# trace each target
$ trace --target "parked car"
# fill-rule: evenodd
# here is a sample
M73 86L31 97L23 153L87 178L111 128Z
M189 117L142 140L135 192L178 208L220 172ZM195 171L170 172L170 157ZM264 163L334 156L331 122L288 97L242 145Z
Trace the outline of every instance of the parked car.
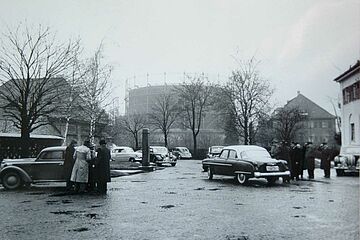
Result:
M334 158L334 167L336 170L337 176L343 176L349 173L359 174L360 168L360 157L355 155L347 154L343 154L345 155L339 155Z
M152 162L156 164L156 165L169 164L172 166L175 166L177 162L177 157L170 152L169 151L166 147L160 146L151 146L149 147L150 157L150 162Z
M123 146L124 147L113 147L111 151L111 157L113 161L124 161L137 162L141 162L142 160L142 153L140 152L135 152L131 147L127 147Z
M288 178L290 174L286 161L273 159L270 155L267 150L261 147L252 145L236 145L224 147L219 157L209 158L202 161L203 170L208 172L208 178L213 180L213 175L224 175L235 176L237 180L240 184L244 184L251 178L266 178L269 183L275 182L279 177Z
M7 189L12 190L28 184L40 182L61 182L65 181L63 174L63 168L66 146L61 146L57 147L49 147L42 150L39 154L37 158L9 159L5 159L1 162L0 173L0 179L3 186Z
M190 152L188 148L184 147L175 147L172 151L173 154L179 159L190 159L192 158L192 154Z
M223 146L212 146L210 147L209 147L207 155L208 158L213 158L211 157L219 156L221 152L221 150L225 147Z

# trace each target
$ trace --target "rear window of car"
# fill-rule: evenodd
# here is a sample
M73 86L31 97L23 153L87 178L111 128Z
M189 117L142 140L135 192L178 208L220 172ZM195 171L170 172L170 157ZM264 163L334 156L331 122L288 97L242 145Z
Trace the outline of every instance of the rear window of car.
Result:
M41 154L39 159L44 160L57 160L65 158L63 156L63 151L46 151Z

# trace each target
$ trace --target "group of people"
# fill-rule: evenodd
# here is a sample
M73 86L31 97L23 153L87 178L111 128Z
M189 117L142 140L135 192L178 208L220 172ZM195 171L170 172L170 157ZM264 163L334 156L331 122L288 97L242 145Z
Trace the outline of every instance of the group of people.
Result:
M64 165L64 176L66 180L66 187L68 191L79 193L83 193L87 192L99 194L106 194L107 190L107 182L111 182L110 175L110 157L111 159L110 150L106 146L106 141L101 139L99 143L100 147L95 151L89 140L84 141L83 145L76 147L77 143L74 139L66 149Z
M288 164L291 174L290 179L286 179L286 181L303 179L304 170L307 170L309 179L314 179L315 162L315 158L319 158L321 160L320 164L320 168L324 170L324 178L330 178L330 174L331 162L334 156L332 152L327 143L324 143L319 146L315 146L312 142L307 142L302 146L298 143L291 143L290 146L284 141L279 143L275 142L271 148L270 153L273 158L278 159L286 160Z

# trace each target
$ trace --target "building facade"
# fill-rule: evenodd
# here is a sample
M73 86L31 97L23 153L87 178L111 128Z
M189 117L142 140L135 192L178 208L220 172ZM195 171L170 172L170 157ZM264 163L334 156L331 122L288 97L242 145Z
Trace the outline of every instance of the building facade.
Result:
M336 131L335 122L335 116L331 114L321 107L299 92L296 97L288 101L284 108L297 108L306 116L306 120L302 122L302 129L298 130L295 137L295 141L300 143L311 142L317 145L325 142L334 145L336 140L334 139Z
M360 61L358 60L356 64L351 67L346 71L333 80L340 84L340 88L342 96L341 105L341 139L342 143L341 150L341 154L345 155L347 154L360 156Z

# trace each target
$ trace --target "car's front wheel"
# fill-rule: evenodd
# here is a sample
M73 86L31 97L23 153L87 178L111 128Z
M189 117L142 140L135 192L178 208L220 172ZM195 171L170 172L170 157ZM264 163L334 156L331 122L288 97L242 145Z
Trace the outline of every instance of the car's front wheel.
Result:
M176 166L176 163L171 163L171 167L172 165L173 167Z
M208 179L211 180L213 179L213 169L212 171L211 167L208 167L207 171L208 175Z
M345 174L344 170L342 169L336 169L337 176L344 176Z
M241 184L245 184L248 180L248 178L245 174L241 173L238 173L236 176L237 181Z
M9 172L5 173L3 177L2 178L2 183L4 187L5 188L9 190L13 190L19 188L22 184L22 180L19 174L20 173L15 172L11 171L13 172Z

